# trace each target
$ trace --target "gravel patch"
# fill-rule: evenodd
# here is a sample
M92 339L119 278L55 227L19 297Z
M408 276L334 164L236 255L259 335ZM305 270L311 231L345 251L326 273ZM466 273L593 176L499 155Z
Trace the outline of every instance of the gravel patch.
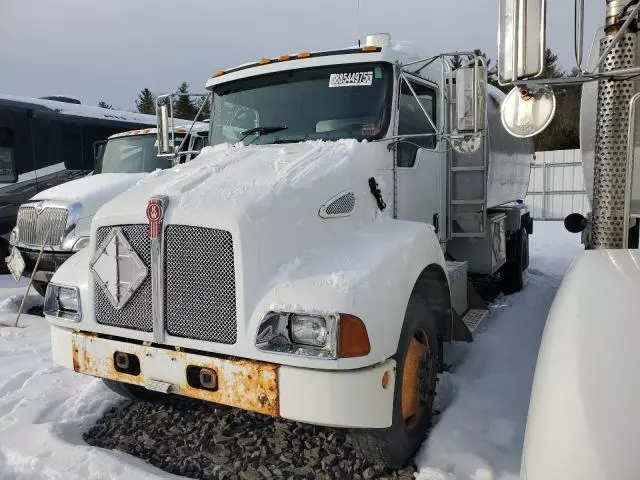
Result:
M134 403L126 401L108 411L83 437L89 445L117 450L136 456L170 473L198 479L230 480L305 479L331 480L336 479L413 479L416 468L410 467L400 470L390 470L381 465L369 464L356 454L346 431L304 424L214 405L182 397L171 396L161 403Z

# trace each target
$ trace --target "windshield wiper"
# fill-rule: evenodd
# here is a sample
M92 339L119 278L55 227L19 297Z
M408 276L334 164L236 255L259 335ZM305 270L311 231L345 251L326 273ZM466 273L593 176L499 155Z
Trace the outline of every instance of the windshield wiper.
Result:
M251 135L256 134L259 136L277 132L288 129L287 125L282 125L278 126L260 126L247 130L241 132L241 137L237 142L242 142L246 138Z

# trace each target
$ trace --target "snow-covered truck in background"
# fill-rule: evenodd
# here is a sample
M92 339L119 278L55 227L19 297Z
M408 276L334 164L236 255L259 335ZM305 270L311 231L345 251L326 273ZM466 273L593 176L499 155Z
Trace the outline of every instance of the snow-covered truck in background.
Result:
M471 339L471 331L486 314L483 304L469 306L466 273L501 274L506 290L522 289L522 273L528 262L528 235L533 230L530 215L520 200L525 196L534 151L532 142L507 136L499 120L502 93L487 85L484 58L461 52L465 64L456 70L451 62L459 53L414 57L381 34L368 37L365 46L269 58L216 73L206 84L212 99L209 144L195 161L144 180L100 208L92 222L89 246L72 257L57 270L47 290L44 311L52 329L52 349L55 362L76 372L100 377L115 391L136 399L173 393L303 422L351 429L356 446L371 460L394 466L406 464L424 439L430 421L437 376L443 365L443 343ZM168 155L172 102L158 101L160 153Z
M640 361L637 297L640 290L640 258L637 221L640 216L640 166L637 161L637 103L640 98L640 45L637 26L640 3L630 0L600 2L604 12L604 26L596 34L587 68L582 67L583 2L577 0L574 39L576 63L581 74L571 78L535 79L544 69L546 1L501 0L499 75L503 82L516 84L503 111L511 112L503 116L510 131L525 136L541 131L553 116L554 95L551 87L568 83L583 84L582 93L580 139L585 169L585 181L591 202L589 219L575 213L564 219L567 229L574 232L584 231L585 253L573 262L557 293L547 318L536 365L522 454L521 476L522 480L613 480L638 478L640 467L636 438L640 425L640 383L637 379L636 368Z
M58 267L71 256L88 245L91 222L96 211L104 204L133 186L150 172L178 165L194 158L207 143L208 123L200 122L188 129L188 125L174 127L176 147L180 147L184 140L183 153L172 158L157 156L157 128L127 131L110 136L105 143L96 147L96 167L92 174L42 191L20 206L17 217L17 224L10 236L11 254L9 258L14 275L18 277L23 274L33 276L32 284L36 291L44 296L49 281Z

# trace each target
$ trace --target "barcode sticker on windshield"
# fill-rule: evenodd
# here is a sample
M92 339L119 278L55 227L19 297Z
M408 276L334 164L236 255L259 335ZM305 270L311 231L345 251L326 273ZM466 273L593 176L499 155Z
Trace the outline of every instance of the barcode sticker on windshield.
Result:
M329 88L338 87L365 86L371 86L373 78L373 71L367 72L336 73L330 75L329 84Z

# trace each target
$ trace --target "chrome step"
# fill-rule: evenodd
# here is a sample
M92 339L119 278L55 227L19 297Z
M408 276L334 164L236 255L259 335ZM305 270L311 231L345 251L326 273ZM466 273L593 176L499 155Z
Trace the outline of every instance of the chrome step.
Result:
M469 309L462 318L464 323L472 334L489 315L489 310L483 309Z

